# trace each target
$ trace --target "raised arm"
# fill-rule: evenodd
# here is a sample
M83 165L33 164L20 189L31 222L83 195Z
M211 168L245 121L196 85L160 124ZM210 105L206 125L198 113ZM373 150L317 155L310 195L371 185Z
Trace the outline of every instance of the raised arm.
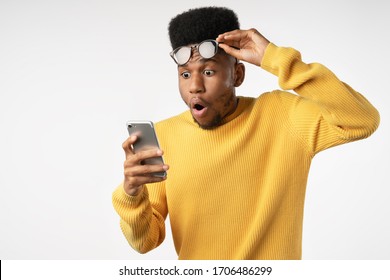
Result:
M362 95L354 90L348 85L338 79L331 71L321 64L317 63L307 64L302 61L300 53L292 48L279 47L270 42L255 29L248 30L237 30L220 35L217 39L221 44L220 45L226 52L239 59L259 66L278 77L280 87L284 90L293 90L302 98L283 98L284 106L294 127L303 138L313 154L330 147L352 141L368 137L375 131L379 124L379 113Z

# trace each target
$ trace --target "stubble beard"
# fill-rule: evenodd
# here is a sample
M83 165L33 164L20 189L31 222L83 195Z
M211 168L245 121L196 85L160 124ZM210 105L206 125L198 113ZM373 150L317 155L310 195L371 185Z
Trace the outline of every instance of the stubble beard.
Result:
M222 118L221 114L217 114L212 120L212 121L206 124L201 124L193 117L194 122L202 129L207 130L212 130L220 126L222 123L223 118Z

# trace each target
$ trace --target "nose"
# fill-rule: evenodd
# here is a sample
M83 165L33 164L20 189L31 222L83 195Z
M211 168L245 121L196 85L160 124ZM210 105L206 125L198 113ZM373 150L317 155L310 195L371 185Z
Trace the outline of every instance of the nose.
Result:
M205 92L205 89L202 75L196 73L191 76L190 86L189 88L189 92L192 94L196 94Z

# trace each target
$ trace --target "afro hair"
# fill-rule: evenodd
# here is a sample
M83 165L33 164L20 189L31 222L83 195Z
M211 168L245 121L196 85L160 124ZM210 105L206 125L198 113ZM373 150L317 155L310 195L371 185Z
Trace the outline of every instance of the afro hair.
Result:
M203 7L192 9L182 13L171 19L168 28L170 40L173 50L181 46L198 43L204 40L217 38L219 34L237 29L239 29L239 23L237 15L230 9L223 7Z

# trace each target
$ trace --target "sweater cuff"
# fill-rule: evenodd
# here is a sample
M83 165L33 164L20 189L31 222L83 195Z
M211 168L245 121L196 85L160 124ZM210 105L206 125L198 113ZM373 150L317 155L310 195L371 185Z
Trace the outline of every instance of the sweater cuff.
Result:
M265 50L263 58L261 62L261 68L263 68L265 70L274 74L275 69L276 70L274 65L273 65L275 62L275 57L277 54L279 47L278 47L274 44L271 42L270 42Z
M301 54L296 50L290 47L279 47L272 43L269 43L266 49L261 63L261 67L265 70L277 76L281 75L280 71L285 71L291 68L292 63L296 60L301 60Z

